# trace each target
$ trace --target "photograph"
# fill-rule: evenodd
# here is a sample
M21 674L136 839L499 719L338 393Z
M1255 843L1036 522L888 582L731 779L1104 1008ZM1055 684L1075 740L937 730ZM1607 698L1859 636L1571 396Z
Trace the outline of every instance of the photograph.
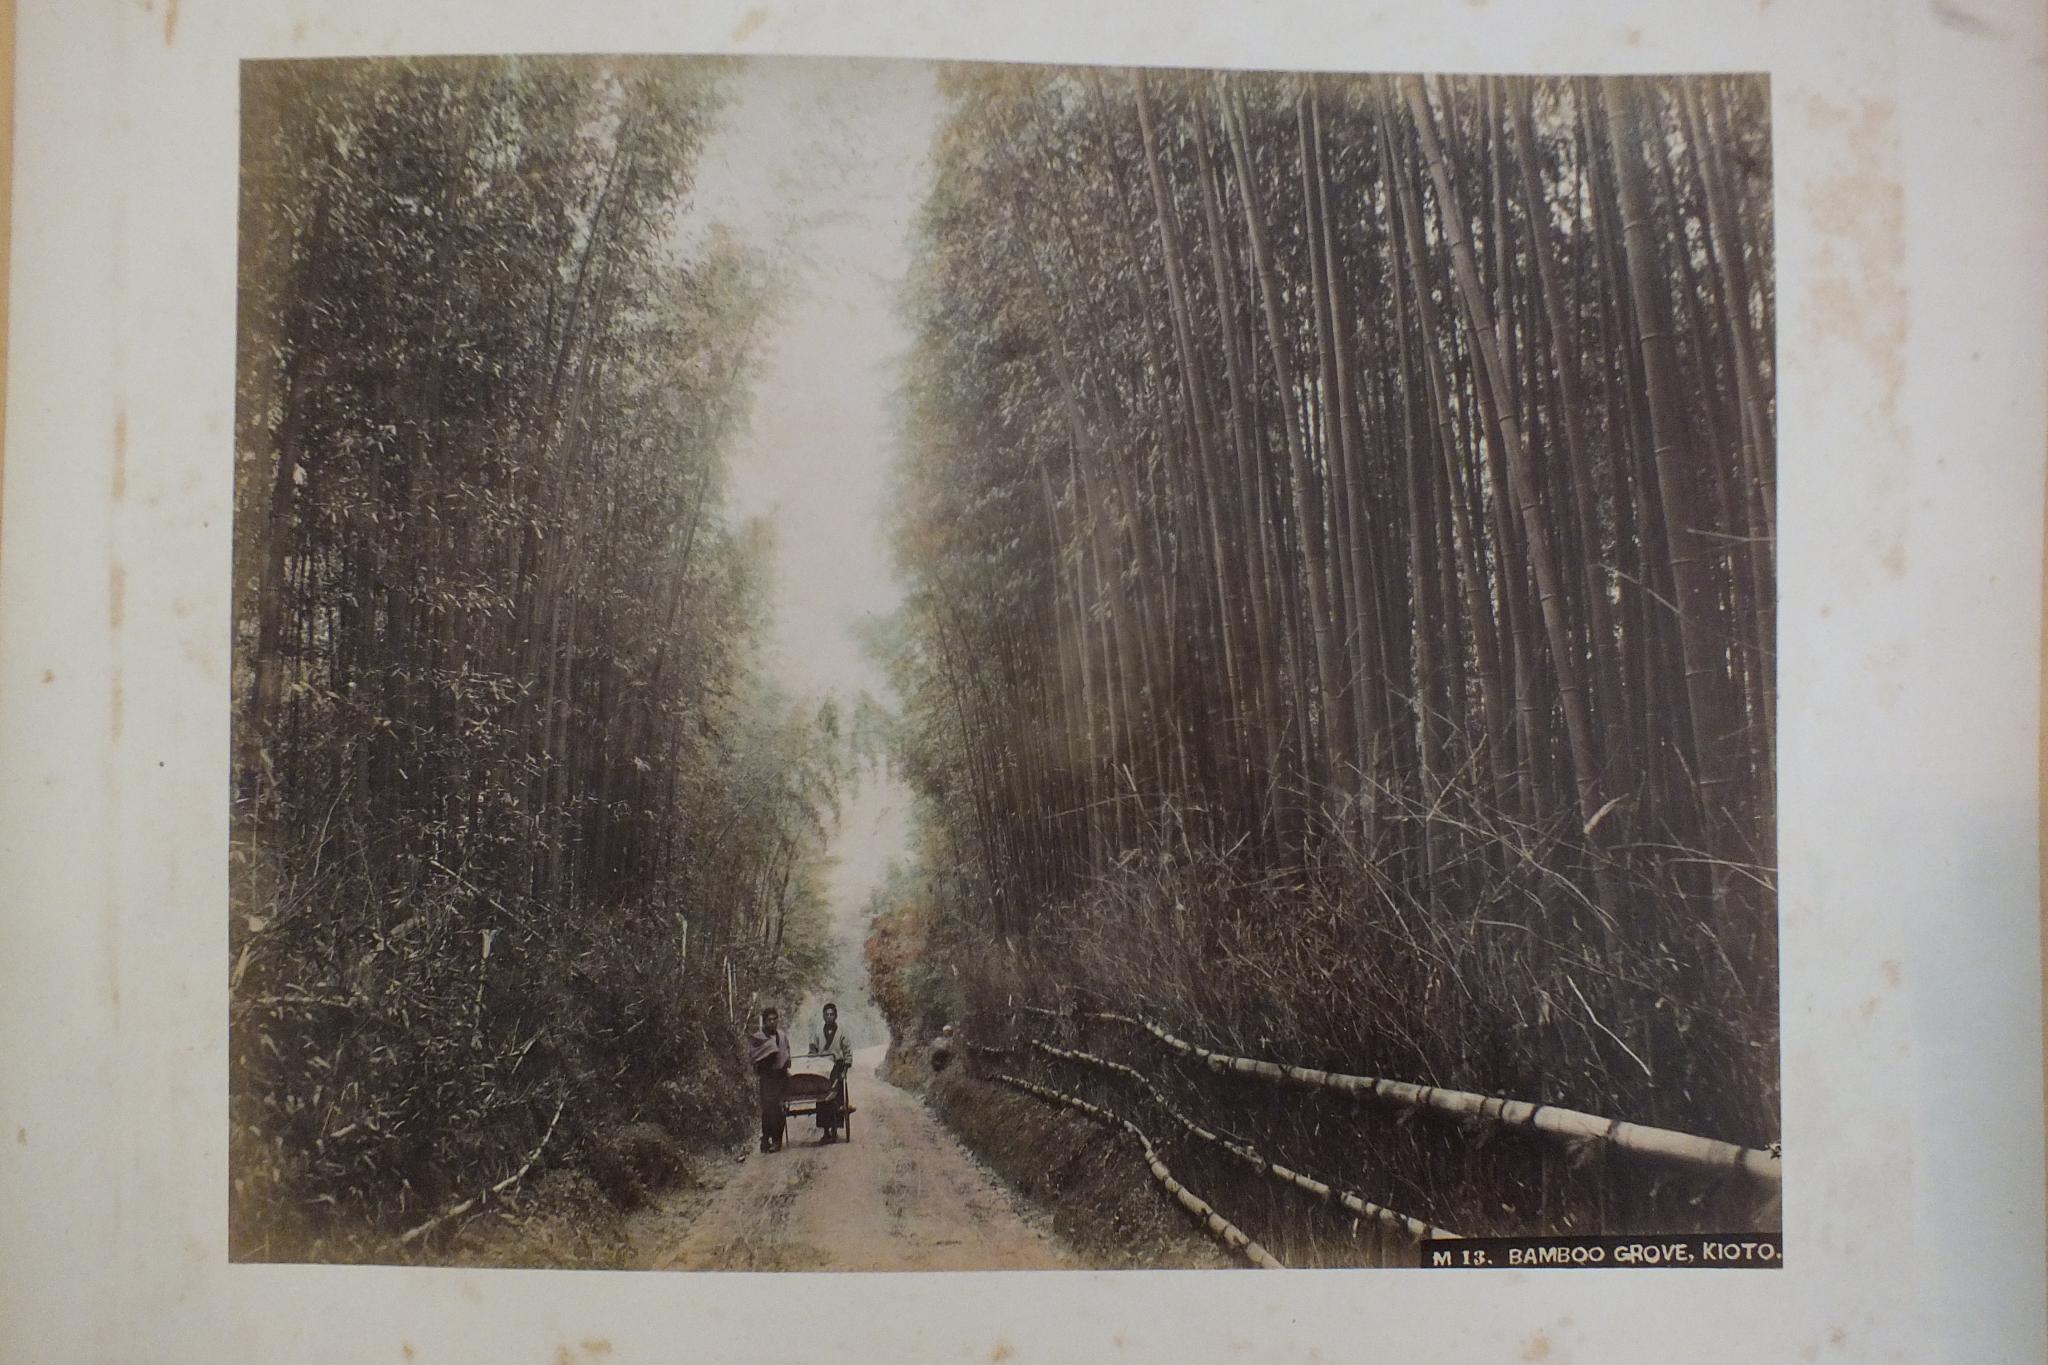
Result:
M705 1271L879 1271L1783 1264L1778 806L1778 319L1771 75L1250 70L798 56L512 55L248 59L240 61L231 621L225 961L227 1257L242 1262Z

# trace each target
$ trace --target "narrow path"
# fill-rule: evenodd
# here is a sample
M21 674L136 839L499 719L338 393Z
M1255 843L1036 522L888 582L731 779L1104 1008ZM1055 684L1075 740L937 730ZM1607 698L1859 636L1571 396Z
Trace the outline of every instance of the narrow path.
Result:
M642 1264L655 1269L798 1270L1081 1269L1085 1263L1057 1242L1038 1216L970 1156L918 1099L876 1075L883 1047L857 1051L850 1086L853 1105L852 1142L821 1147L809 1118L793 1119L784 1150L766 1155L754 1151L708 1202L682 1194L639 1216L632 1229Z

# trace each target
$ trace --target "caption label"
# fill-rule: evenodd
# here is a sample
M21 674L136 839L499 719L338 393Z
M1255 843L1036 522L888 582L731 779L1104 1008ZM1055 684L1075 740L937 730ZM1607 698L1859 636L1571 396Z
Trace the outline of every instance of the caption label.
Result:
M1781 1234L1666 1234L1635 1236L1611 1236L1474 1238L1423 1242L1419 1248L1420 1266L1433 1269L1640 1268L1768 1269L1784 1264Z

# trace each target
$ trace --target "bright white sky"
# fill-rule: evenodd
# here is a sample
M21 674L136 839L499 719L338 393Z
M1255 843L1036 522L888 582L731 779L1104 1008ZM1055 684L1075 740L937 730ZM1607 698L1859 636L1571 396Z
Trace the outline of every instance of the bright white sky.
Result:
M898 363L911 341L895 305L909 261L909 235L928 180L927 154L942 105L930 66L908 62L747 58L736 79L723 125L705 148L692 203L680 227L687 238L721 223L773 255L787 297L761 346L751 425L732 456L731 508L736 517L766 517L775 529L774 621L768 647L769 667L795 693L853 701L863 690L893 706L885 676L863 655L854 630L863 619L892 611L902 598L887 552L883 515L895 440L892 410ZM875 773L850 795L833 845L832 916L842 951L859 952L868 893L907 844L908 794L899 781ZM845 1001L840 1002L857 1045L878 1041L879 1020L859 1029Z
M765 516L775 529L777 586L770 654L778 675L798 693L886 696L884 679L863 656L851 628L865 616L892 611L900 599L883 538L882 512L894 439L891 410L897 363L910 343L895 303L909 260L909 234L928 179L927 153L941 105L930 68L920 63L756 58L743 61L723 123L705 148L685 233L722 223L772 256L787 297L761 348L751 425L732 460L732 508L737 517Z

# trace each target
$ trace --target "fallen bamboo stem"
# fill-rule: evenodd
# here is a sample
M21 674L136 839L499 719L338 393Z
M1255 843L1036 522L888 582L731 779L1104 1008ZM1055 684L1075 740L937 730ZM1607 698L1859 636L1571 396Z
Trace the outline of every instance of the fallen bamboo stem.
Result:
M1477 1117L1572 1142L1598 1142L1640 1156L1704 1170L1736 1172L1769 1185L1782 1184L1782 1161L1776 1153L1661 1128L1601 1117L1570 1109L1376 1077L1346 1074L1214 1052L1173 1035L1148 1021L1110 1012L1092 1012L1079 1016L1118 1023L1145 1031L1161 1045L1220 1074L1235 1074L1465 1117Z
M1140 1143L1145 1161L1152 1176L1182 1207L1202 1221L1211 1234L1256 1266L1267 1269L1285 1269L1283 1265L1255 1241L1173 1177L1148 1137L1132 1122L1081 1099L998 1072L994 1078L1048 1102L1062 1104L1085 1114L1109 1127L1122 1129Z
M1122 1075L1143 1087L1157 1106L1192 1135L1221 1148L1261 1172L1322 1202L1340 1207L1356 1215L1373 1219L1416 1240L1461 1240L1464 1236L1430 1224L1269 1160L1251 1146L1230 1140L1200 1125L1176 1108L1152 1081L1131 1067L1087 1053L1062 1049L1034 1040L1032 1046L1048 1056Z
M540 1142L517 1171L491 1187L482 1194L463 1201L436 1217L403 1234L395 1240L394 1245L400 1247L410 1244L435 1228L461 1215L491 1196L501 1194L522 1180L539 1158L552 1136L566 1103L565 1099L558 1102L557 1108Z

